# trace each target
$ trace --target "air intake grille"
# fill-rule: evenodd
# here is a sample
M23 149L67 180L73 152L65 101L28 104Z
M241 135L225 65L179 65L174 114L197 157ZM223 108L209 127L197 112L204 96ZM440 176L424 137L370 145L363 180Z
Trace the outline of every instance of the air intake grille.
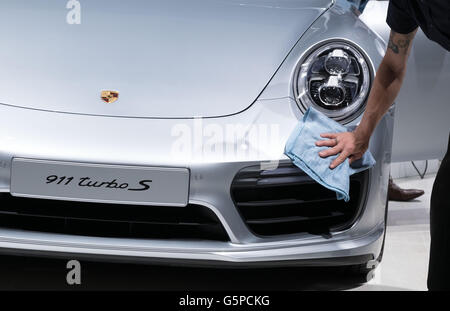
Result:
M276 170L260 170L259 166L248 167L242 170L236 175L231 187L231 194L235 204L249 228L257 235L268 236L306 232L314 234L328 234L333 231L346 229L354 223L364 203L365 195L369 174L367 171L351 176L350 201L346 203L341 200L337 200L335 192L328 190L313 180L305 173L291 163L281 164Z
M0 194L0 227L47 232L89 236L135 238L176 239L195 239L228 241L229 238L218 218L210 209L199 205L189 205L185 207L175 207L145 206L107 204L22 198L14 197L8 194Z

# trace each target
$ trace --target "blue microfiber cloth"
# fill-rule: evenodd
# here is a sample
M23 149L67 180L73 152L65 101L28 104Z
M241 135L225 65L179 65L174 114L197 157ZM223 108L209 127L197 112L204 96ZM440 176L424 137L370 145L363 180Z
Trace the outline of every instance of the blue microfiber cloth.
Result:
M323 158L318 155L320 151L328 149L330 147L319 147L315 145L316 141L325 139L319 135L325 133L330 133L345 132L349 131L346 127L331 119L315 109L310 107L306 112L303 118L295 128L288 140L285 147L285 153L293 162L297 166L310 176L313 179L325 187L336 192L338 200L344 199L347 203L351 197L349 195L350 181L349 177L353 174L357 173L372 167L376 163L371 153L367 151L362 158L354 162L350 166L347 158L341 165L333 169L328 168L332 162L338 155Z

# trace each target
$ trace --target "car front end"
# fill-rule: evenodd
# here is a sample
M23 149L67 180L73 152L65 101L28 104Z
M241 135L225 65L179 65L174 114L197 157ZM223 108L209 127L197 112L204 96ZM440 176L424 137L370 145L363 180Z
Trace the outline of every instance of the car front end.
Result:
M13 76L3 74L1 78L0 135L0 252L6 253L181 264L207 266L286 266L291 265L332 266L365 264L378 258L382 250L385 228L385 217L393 122L393 109L383 117L370 142L370 150L378 163L370 170L351 176L350 202L337 201L335 193L325 189L292 164L283 153L285 142L308 106L313 106L350 128L356 126L360 120L375 71L384 54L384 43L348 8L332 1L288 1L285 7L255 5L250 1L248 14L294 18L296 14L305 14L303 21L292 21L286 32L283 49L265 55L264 47L275 43L266 40L265 36L277 38L283 23L255 34L252 24L235 16L243 36L258 37L260 46L250 46L236 41L224 30L221 38L202 47L192 46L179 35L184 45L170 55L159 55L157 45L143 48L156 50L152 63L135 63L140 51L112 47L107 61L123 59L123 76L116 74L114 65L104 69L100 56L98 69L87 60L106 52L85 45L77 51L81 58L69 72L61 71L59 62L71 62L71 57L59 57L54 63L39 49L35 59L13 70L2 62ZM180 52L186 60L195 58L198 48L206 49L205 63L215 62L217 71L189 64L166 67ZM116 103L93 102L88 98L102 88L118 90ZM73 78L59 89L57 81L62 73ZM232 22L224 18L215 24L217 32ZM262 84L250 76L271 72ZM243 53L242 63L234 64L227 59ZM185 4L183 12L197 16L198 12ZM144 76L156 84L154 94L150 83L144 85L141 81ZM25 58L26 52L17 51L8 58ZM126 45L132 38L121 37L122 41L113 43ZM154 81L172 81L169 88ZM116 12L111 8L102 18L106 19ZM248 92L257 94L250 102ZM202 74L202 86L195 78ZM207 34L192 35L200 40ZM248 63L253 58L258 68ZM67 95L67 105L60 100ZM204 96L198 97L200 88Z

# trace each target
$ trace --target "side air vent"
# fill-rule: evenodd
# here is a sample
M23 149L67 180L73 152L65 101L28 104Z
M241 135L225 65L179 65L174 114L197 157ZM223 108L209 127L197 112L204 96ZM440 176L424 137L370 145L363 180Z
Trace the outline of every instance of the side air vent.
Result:
M328 190L316 182L300 169L290 163L282 164L275 170L261 170L259 166L248 167L238 172L233 181L231 188L231 194L235 204L249 228L257 235L268 236L306 232L314 234L328 234L332 231L343 230L350 227L356 220L364 204L369 172L367 171L351 176L350 201L346 203L341 200L337 200L335 192Z

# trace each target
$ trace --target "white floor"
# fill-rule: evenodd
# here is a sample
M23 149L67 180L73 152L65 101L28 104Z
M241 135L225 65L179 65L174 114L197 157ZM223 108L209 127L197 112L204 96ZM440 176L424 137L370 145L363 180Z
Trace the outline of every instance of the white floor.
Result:
M435 175L427 175L423 180L418 177L401 178L394 181L403 188L415 188L425 190L425 194L417 199L409 202L390 202L389 205L387 235L383 260L377 269L374 278L366 284L354 290L427 290L426 282L427 278L430 239L429 232L429 210L430 198Z

